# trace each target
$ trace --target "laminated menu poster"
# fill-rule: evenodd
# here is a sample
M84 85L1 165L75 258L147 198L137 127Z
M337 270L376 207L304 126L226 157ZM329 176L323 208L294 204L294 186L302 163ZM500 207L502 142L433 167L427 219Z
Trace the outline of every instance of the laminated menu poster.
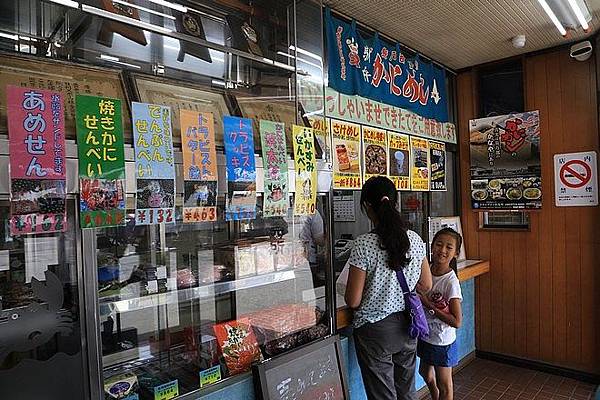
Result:
M9 150L11 202L10 232L14 235L57 232L63 232L66 228L65 198L66 192L65 140L63 96L58 92L8 85L7 90L7 110L9 134Z
M285 131L285 125L281 123L264 120L260 120L259 124L264 174L263 217L287 216L288 207L288 172Z
M252 122L250 119L237 117L225 116L223 120L224 126L224 138L227 176L228 190L226 205L226 221L234 220L253 219L256 217L256 174Z
M388 131L388 143L389 165L389 177L394 183L397 190L407 191L410 190L410 170L409 166L410 162L410 147L409 136Z
M429 144L428 140L415 137L410 137L411 160L411 190L416 191L427 191L430 189L429 172L430 167L429 154Z
M446 180L446 155L445 144L440 142L429 141L430 155L430 191L447 191Z
M524 209L539 209L542 205L542 191L541 174L539 110L522 113L498 116L472 120L469 121L470 136L471 184L471 204L474 209L505 210Z
M316 195L317 175L315 154L313 129L306 127L293 125L293 140L295 167L296 174L295 187L294 215L298 216L313 215L316 211Z
M171 112L169 107L153 104L133 102L132 108L135 160L136 182L137 191L135 219L136 225L144 225L160 223L175 223L175 174L171 125Z
M331 120L331 129L333 138L334 156L334 178L333 176L334 189L361 189L362 181L360 154L360 125L335 120Z
M315 136L315 140L318 144L322 152L322 159L329 163L332 161L331 148L331 144L329 138L329 128L331 124L331 119L317 116L309 116L308 120L313 130Z
M115 226L125 224L125 166L121 100L83 95L76 95L76 122L78 141L80 198L80 227L85 228Z
M253 331L248 318L240 318L240 319L214 325L213 329L219 345L225 363L229 371L229 375L235 375L250 370L252 362L262 361L262 355L255 335Z
M180 109L181 135L183 159L184 197L183 212L183 223L217 221L217 162L213 114L209 112L197 112Z
M362 130L363 144L364 176L365 181L374 176L388 176L387 134L385 130L363 126Z

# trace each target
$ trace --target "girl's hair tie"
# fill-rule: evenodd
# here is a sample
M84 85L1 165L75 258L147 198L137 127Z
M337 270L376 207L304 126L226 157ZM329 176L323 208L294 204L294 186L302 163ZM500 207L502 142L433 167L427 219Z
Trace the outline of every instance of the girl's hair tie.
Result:
M384 196L381 198L381 202L388 201L390 200L388 196Z

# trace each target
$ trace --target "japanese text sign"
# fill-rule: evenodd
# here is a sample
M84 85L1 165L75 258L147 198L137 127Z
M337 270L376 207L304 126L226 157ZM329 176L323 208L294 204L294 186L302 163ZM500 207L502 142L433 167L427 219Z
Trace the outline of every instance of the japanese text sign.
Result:
M125 223L125 163L121 100L83 95L76 95L76 124L78 140L80 192L80 224L82 228L101 227L120 225Z
M388 43L380 39L377 33L372 37L366 39L357 31L355 22L347 23L332 16L329 7L325 12L325 24L329 71L329 86L344 94L353 95L357 94L365 97L412 111L424 117L443 122L448 121L445 71L429 62L424 61L418 56L409 59L400 49L400 45Z
M389 167L389 177L394 183L397 190L407 191L410 190L410 144L408 135L400 134L393 132L388 132L388 141Z
M7 89L7 110L9 134L9 149L11 188L11 211L10 230L13 235L38 233L59 232L65 231L66 227L65 201L66 185L64 110L63 96L57 92L20 87L9 85Z
M365 181L374 176L388 176L388 161L387 138L387 134L385 130L363 126L362 128L363 146L363 158L364 164L363 168Z
M184 222L217 221L217 162L213 114L209 112L198 112L180 109L180 115L183 161L184 185L184 195L183 218Z
M556 154L554 156L555 192L555 200L556 206L562 207L569 206L598 206L598 178L597 159L595 151L577 153ZM524 196L532 194L525 192L529 189L525 189Z
M539 110L520 113L469 120L470 146L471 202L473 209L505 210L526 209L539 209L542 205L542 193L540 147L540 127Z
M337 119L361 124L374 126L385 129L450 143L457 143L456 129L454 124L447 122L439 122L433 119L426 118L408 110L356 95L345 95L327 86L325 101L325 111L328 116Z
M329 138L329 127L332 121L328 118L324 118L319 116L312 116L308 117L309 124L313 129L314 134L316 143L318 143L323 153L322 157L326 162L330 163L332 160L330 139Z
M447 191L446 180L446 152L444 143L429 141L430 155L430 191Z
M429 157L429 149L428 140L414 137L410 137L411 157L411 190L416 191L428 191L430 187L429 184L429 166L430 162Z
M314 141L314 134L312 128L293 125L293 142L295 166L295 192L294 215L298 216L311 215L315 214L316 197L317 174Z
M334 174L333 179L334 189L360 189L362 185L362 180L360 156L360 125L343 122L335 120L331 120L331 128L333 140L334 156Z
M169 107L152 104L133 102L132 107L137 194L136 203L136 225L143 225L161 223L175 223L174 203L175 199L175 175L171 123L171 112Z
M286 144L285 124L263 120L259 121L264 174L264 189L263 212L263 217L283 216L287 216L288 204L288 172Z
M228 187L228 196L226 206L226 220L254 219L256 215L256 174L253 135L252 123L251 119L226 116L223 118L224 128L224 138Z

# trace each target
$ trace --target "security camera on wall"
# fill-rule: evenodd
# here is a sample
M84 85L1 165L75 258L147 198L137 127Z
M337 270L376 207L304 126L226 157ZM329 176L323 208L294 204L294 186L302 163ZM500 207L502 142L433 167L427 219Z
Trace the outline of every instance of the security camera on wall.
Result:
M578 61L585 61L589 59L592 53L593 46L590 41L582 41L584 42L577 43L571 46L570 51L570 57Z

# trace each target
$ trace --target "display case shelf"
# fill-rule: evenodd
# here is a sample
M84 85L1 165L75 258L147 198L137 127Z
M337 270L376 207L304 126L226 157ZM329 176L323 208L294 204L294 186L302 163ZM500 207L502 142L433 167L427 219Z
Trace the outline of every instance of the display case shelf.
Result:
M241 290L292 280L296 278L296 274L294 270L284 270L260 275L252 276L236 280L216 283L186 289L176 290L164 293L160 293L139 297L129 299L117 300L113 298L100 299L100 315L105 316L112 314L139 310L161 306L180 303L192 300L211 299L218 295L224 294Z

